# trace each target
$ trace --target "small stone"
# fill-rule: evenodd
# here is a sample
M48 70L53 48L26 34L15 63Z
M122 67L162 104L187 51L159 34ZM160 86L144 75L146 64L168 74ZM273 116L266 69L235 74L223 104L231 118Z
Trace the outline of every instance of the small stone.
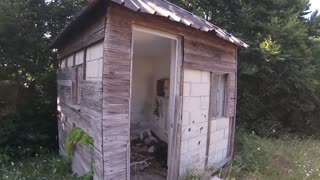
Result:
M156 147L152 146L148 149L148 153L154 153L155 152L155 148Z

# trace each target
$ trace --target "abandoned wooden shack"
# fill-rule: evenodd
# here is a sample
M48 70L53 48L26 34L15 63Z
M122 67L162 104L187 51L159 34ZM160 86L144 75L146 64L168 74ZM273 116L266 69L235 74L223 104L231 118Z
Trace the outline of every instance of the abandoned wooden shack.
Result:
M60 154L66 154L66 139L71 128L80 128L94 139L90 147L78 144L73 152L72 170L80 176L92 171L95 179L162 179L177 180L190 171L202 171L206 168L219 168L232 159L236 105L237 47L247 47L246 44L220 28L181 8L164 0L92 0L55 39L53 47L57 49L59 61L59 68L57 76L58 90L59 132Z

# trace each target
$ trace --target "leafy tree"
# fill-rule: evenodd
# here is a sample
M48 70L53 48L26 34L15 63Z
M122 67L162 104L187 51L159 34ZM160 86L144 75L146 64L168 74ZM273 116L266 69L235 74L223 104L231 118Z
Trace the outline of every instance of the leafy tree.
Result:
M56 122L57 118L56 107L56 71L57 65L55 52L50 48L50 44L60 31L71 19L72 15L79 11L87 1L83 0L53 0L49 1L43 0L29 0L25 1L17 0L1 0L0 6L0 90L8 86L8 82L16 86L9 86L18 92L17 97L16 108L10 113L0 110L0 148L6 148L6 152L15 153L22 152L20 148L29 149L28 153L36 152L40 146L52 149L57 147L57 126ZM8 99L6 94L1 91L0 99ZM6 101L0 103L1 107L6 106Z
M301 132L305 134L312 133L316 133L315 129L319 128L320 124L317 118L310 119L308 115L312 114L315 118L320 96L318 89L319 89L319 46L314 39L319 36L319 17L315 11L308 20L304 16L310 13L307 0L228 0L180 0L175 2L194 12L215 24L223 27L245 41L251 46L247 49L240 49L239 53L238 96L238 122L249 129L259 132L267 127L274 128L274 123L280 128L286 128L294 132ZM319 124L316 128L309 126L312 124Z

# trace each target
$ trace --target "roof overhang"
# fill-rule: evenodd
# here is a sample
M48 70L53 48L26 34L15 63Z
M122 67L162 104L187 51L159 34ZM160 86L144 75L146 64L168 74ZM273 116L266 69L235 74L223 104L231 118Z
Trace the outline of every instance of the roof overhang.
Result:
M184 9L167 1L163 0L91 0L89 3L80 13L73 17L73 19L62 31L54 41L52 45L54 47L59 47L62 42L64 38L68 37L68 34L77 26L87 19L90 14L94 12L98 7L102 7L106 6L111 1L134 11L144 13L165 17L172 21L178 22L190 27L206 32L212 32L219 37L234 44L238 46L246 48L250 46L239 39L230 34L224 30L192 13L187 11Z

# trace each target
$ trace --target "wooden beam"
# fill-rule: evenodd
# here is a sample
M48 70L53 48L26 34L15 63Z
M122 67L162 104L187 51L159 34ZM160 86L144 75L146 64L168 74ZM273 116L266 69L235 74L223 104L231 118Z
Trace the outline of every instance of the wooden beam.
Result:
M212 103L213 97L213 74L211 71L210 76L210 88L209 105L208 118L208 122L207 139L206 156L205 163L205 167L208 167L208 160L210 147L211 133L211 125L213 109L213 101Z

